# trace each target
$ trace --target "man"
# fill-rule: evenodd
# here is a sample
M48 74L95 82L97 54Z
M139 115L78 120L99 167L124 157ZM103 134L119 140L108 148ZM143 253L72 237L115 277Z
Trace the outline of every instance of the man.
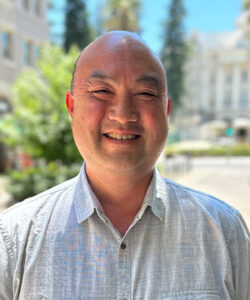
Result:
M66 104L72 120L72 129L76 144L85 161L79 176L71 180L6 210L0 217L0 300L48 299L52 300L73 299L116 299L120 300L195 299L230 299L245 300L250 299L250 244L248 231L239 213L228 205L212 197L162 178L153 166L164 146L168 130L167 119L167 90L165 74L161 63L139 37L133 33L116 31L104 34L82 51L76 63L71 90L66 96Z

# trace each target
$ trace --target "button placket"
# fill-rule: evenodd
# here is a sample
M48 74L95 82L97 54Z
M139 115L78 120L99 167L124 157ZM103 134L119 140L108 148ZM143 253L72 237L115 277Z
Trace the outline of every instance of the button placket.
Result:
M122 300L126 299L127 300L131 299L130 298L130 267L129 250L129 246L128 241L122 241L119 248L118 255L118 282L117 299Z

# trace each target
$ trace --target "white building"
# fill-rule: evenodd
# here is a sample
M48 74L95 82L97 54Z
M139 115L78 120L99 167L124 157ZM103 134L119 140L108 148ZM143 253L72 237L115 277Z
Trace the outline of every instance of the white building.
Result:
M217 141L221 139L225 134L226 127L234 129L226 132L230 135L234 132L234 142L250 142L250 10L244 10L236 22L236 30L229 32L210 34L206 34L198 32L193 33L190 38L191 52L186 68L186 93L183 99L184 107L180 113L181 119L178 123L181 132L187 132L184 128L191 127L188 138L207 138Z
M49 29L46 17L47 9L47 0L0 0L0 116L7 111L11 110L11 99L10 86L15 80L19 72L26 66L33 66L39 54L39 48L43 42L48 41L49 37ZM3 168L3 148L0 144L0 172Z

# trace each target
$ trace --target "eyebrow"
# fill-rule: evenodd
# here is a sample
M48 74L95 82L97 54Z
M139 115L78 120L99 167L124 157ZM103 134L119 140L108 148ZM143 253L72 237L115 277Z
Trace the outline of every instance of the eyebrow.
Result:
M107 75L101 71L98 71L96 70L92 72L89 77L90 79L94 78L95 79L99 79L104 80L106 79L115 81L113 80L116 80L112 77Z
M158 76L152 75L143 75L143 76L137 79L136 82L139 83L143 82L152 84L159 88L160 87L162 86L162 81Z
M159 76L147 74L149 75L144 75L136 79L136 83L148 83L152 84L157 88L163 87L162 86L162 80L158 77ZM89 79L93 79L110 80L115 81L115 78L111 76L106 75L104 72L97 70L95 70L90 74Z

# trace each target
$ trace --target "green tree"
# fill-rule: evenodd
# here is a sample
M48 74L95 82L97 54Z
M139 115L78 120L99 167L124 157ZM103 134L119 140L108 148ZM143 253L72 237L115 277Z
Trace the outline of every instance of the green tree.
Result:
M243 3L243 10L249 10L250 8L250 0L244 0Z
M165 68L167 76L168 82L168 88L169 96L173 101L173 108L175 109L181 105L181 98L183 94L184 90L184 65L186 57L187 51L185 40L185 35L183 21L185 14L185 9L182 0L172 0L169 11L169 16L168 20L165 24L163 49L161 52L161 58Z
M104 18L104 26L106 30L123 30L135 32L139 32L139 21L140 4L141 6L140 0L105 0L105 8L103 12Z
M29 68L23 71L14 85L13 90L12 104L14 108L14 112L10 114L6 114L0 124L0 132L5 143L12 147L19 147L36 159L42 157L47 161L60 160L67 164L79 159L78 153L74 145L71 130L71 122L68 115L64 99L67 86L69 89L74 62L79 52L76 48L72 48L69 54L65 54L61 49L55 46L47 45L41 51L41 57L38 63L38 69Z
M79 169L82 159L78 152L73 140L71 128L71 121L64 101L67 88L69 89L74 63L80 51L76 47L72 47L68 54L65 54L62 49L48 44L41 51L41 56L36 69L31 68L23 71L20 75L13 87L12 105L14 110L11 114L7 114L0 120L0 129L1 139L8 145L10 149L20 149L31 156L35 162L35 166L21 170L16 170L10 171L10 191L14 197L15 202L42 191L62 181L74 176Z
M65 27L64 40L64 49L68 52L71 46L75 44L80 48L78 49L82 49L89 44L92 39L93 32L89 25L85 2L82 0L67 0L66 5Z

